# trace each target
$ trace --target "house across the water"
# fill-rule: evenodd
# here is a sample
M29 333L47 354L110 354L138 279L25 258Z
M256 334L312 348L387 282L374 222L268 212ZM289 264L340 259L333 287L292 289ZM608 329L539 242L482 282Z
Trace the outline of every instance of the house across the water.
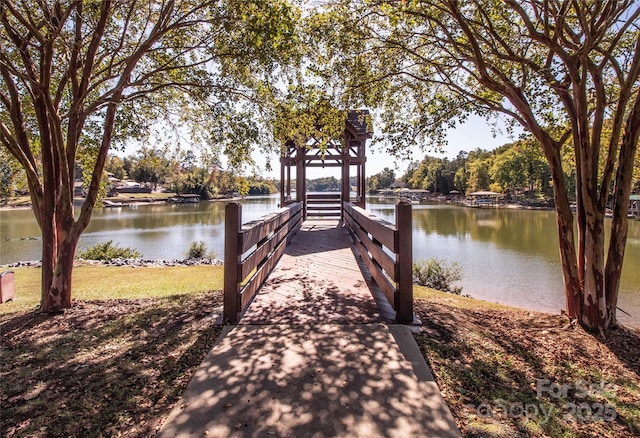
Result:
M628 214L630 217L634 217L640 219L640 194L632 194L630 197Z

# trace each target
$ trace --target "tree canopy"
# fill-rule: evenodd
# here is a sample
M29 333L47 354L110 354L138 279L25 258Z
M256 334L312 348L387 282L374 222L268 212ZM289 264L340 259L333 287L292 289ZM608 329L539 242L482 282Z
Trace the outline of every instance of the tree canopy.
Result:
M294 29L298 12L286 0L256 1L234 0L167 0L163 1L71 0L62 1L5 0L0 3L0 142L16 159L26 172L33 209L43 237L42 311L54 311L71 305L71 269L78 239L88 223L99 194L105 162L110 149L128 140L143 138L157 120L165 120L164 127L189 126L193 138L215 143L234 164L246 160L257 139L255 124L248 115L255 107L263 83L277 73L279 61L295 52ZM73 187L76 176L76 162L81 160L89 181L87 195L77 216L74 211Z
M43 311L70 306L71 266L79 236L87 225L99 194L108 151L127 140L143 138L158 119L166 120L162 126L180 136L186 125L192 141L213 145L213 155L224 154L233 166L250 160L255 146L273 150L289 140L301 141L312 136L322 143L343 129L344 108L370 107L379 113L379 130L389 152L402 157L411 145L444 146L446 130L476 113L508 131L518 123L540 144L553 184L568 314L590 328L604 329L616 323L616 303L627 235L627 211L640 132L640 6L631 0L597 2L589 0L330 0L310 3L300 10L286 0L129 0L58 0L51 2L31 0L4 0L0 5L0 141L25 170L34 211L43 235ZM453 174L455 184L483 184L486 178L500 178L505 184L521 172L522 157L515 154L498 168L476 159L477 168ZM77 161L82 161L89 183L88 195L76 217L73 207L73 188ZM443 169L435 162L424 167L421 180L443 181ZM605 214L610 206L613 215L608 246L605 242ZM577 218L570 212L569 193L575 191ZM510 165L513 172L501 174Z
M380 109L383 136L394 152L409 145L430 143L441 147L446 129L474 114L508 122L506 130L518 123L539 142L551 172L558 223L559 238L568 314L588 327L603 329L615 324L616 304L627 233L627 210L640 127L640 6L632 1L505 0L435 0L360 1L334 0L311 20L311 27L324 44L314 52L317 72L342 92L343 102L356 102ZM576 193L578 236L574 239L573 222L561 153L567 146L572 151ZM609 246L605 245L604 216L611 197L613 214ZM610 134L603 136L605 124L610 123Z

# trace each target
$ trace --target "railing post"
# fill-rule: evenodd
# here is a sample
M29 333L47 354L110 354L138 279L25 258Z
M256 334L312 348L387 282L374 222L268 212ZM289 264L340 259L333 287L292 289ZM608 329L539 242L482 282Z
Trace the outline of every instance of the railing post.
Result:
M402 201L396 206L396 225L398 233L398 257L397 261L399 269L399 276L397 292L397 302L395 303L396 313L396 320L400 323L409 323L413 322L413 292L412 269L412 207L410 202Z
M240 204L236 202L230 202L225 207L225 238L224 261L224 289L223 312L224 322L233 324L237 323L240 310L240 302L239 264L241 255L239 248L238 238L242 223L242 208Z

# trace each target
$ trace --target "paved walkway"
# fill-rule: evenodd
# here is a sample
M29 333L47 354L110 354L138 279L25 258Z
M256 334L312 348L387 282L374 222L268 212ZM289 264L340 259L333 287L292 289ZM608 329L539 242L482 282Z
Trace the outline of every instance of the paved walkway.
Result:
M388 323L390 316L388 305L378 308L371 296L377 293L366 273L362 275L345 229L334 223L306 222L287 249L282 259L237 326L226 326L218 341L197 371L178 405L170 414L159 433L160 437L433 437L460 437L459 432L408 327Z

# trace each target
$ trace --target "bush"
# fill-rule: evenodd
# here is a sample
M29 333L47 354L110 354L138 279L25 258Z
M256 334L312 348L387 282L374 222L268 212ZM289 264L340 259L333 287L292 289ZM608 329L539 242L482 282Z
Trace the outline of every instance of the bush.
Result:
M208 253L208 249L206 243L202 241L193 241L190 245L189 249L187 253L187 259L191 260L192 259L212 258L216 258L215 252Z
M453 282L458 281L462 279L462 273L460 265L455 262L448 262L433 258L425 261L421 260L413 264L413 282L418 285L429 287L434 289L459 295L461 294L463 288L453 286Z
M121 248L116 244L114 245L112 240L106 242L97 244L88 248L77 256L80 258L87 260L110 260L118 258L132 259L133 258L141 258L142 254L138 251L132 248L124 247L126 248Z

